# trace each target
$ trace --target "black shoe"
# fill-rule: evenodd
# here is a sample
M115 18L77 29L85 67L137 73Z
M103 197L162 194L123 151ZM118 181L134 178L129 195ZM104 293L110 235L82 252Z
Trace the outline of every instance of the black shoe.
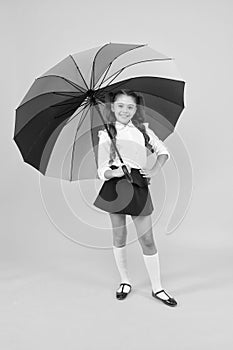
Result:
M159 292L154 293L152 289L152 296L160 300L167 305L172 306L176 306L177 304L176 300L175 299L170 297L165 291L166 290L161 289L163 290L157 291ZM158 295L160 292L164 292L168 297L170 299L166 300L165 300L159 297Z
M120 286L122 286L121 292L116 291L118 292L116 292L116 297L118 300L122 300L126 298L126 296L130 293L132 288L130 284L126 283L121 283ZM124 291L124 286L126 285L130 287L130 288L129 292L124 292L123 289Z

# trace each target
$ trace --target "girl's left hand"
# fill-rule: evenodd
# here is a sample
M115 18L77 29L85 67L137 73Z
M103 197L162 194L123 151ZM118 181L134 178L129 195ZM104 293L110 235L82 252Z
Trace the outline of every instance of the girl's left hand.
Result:
M155 176L157 172L156 172L152 170L147 168L144 168L139 170L142 176L148 178L146 177L151 178L153 176Z

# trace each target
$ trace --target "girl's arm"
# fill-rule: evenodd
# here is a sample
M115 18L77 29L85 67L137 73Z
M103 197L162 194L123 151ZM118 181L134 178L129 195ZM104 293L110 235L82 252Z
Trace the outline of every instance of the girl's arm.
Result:
M160 154L157 158L157 160L151 169L151 172L152 170L155 175L160 169L161 169L164 164L168 159L168 155L166 154Z
M153 130L148 127L148 123L144 123L146 128L147 134L149 135L150 139L150 141L149 141L153 148L157 157L157 159L155 163L151 169L146 169L145 171L142 169L141 173L145 173L150 176L151 174L152 176L154 175L158 172L167 160L170 159L170 155L168 150L165 146L164 144L157 136L153 131Z
M106 131L102 130L99 130L98 134L99 138L98 151L98 167L97 171L98 175L101 180L107 181L113 177L120 177L124 176L124 173L121 166L120 167L116 169L112 169L109 167L110 151L110 147L111 141L108 136ZM129 172L131 171L131 167L127 164L125 164Z
M109 166L108 161L109 163L110 151L110 140L108 136L106 131L102 130L99 130L98 135L99 139L98 150L98 167L97 172L100 179L106 181L110 179L109 175L112 170ZM105 176L105 172L106 174L108 176Z
M165 154L167 155L167 160L170 159L170 155L168 150L164 144L162 140L159 139L152 129L151 129L147 126L146 125L146 129L148 136L149 134L150 140L151 141L149 141L153 148L157 156L157 157L162 154L162 155Z
M113 177L119 177L124 175L123 171L119 168L114 170L109 167L110 151L110 146L111 142L108 136L106 131L102 130L99 130L98 134L99 138L98 151L98 167L97 172L100 179L104 181L107 181Z

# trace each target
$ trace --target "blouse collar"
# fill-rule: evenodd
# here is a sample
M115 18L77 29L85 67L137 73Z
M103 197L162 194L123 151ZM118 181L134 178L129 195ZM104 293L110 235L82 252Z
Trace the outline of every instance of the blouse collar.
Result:
M115 123L116 128L119 129L123 129L129 127L134 127L134 124L133 124L131 119L126 125L116 120Z

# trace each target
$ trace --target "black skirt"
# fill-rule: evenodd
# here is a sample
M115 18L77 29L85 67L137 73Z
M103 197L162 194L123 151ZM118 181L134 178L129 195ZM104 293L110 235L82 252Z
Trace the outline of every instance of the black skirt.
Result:
M132 183L128 182L125 176L119 177L114 177L110 179L105 181L102 186L97 197L94 202L93 205L107 212L113 213L126 214L136 216L144 216L149 215L153 212L154 208L151 197L148 185L148 181L140 174L139 169L131 168L131 175L133 179ZM111 169L115 169L119 167L112 164Z

